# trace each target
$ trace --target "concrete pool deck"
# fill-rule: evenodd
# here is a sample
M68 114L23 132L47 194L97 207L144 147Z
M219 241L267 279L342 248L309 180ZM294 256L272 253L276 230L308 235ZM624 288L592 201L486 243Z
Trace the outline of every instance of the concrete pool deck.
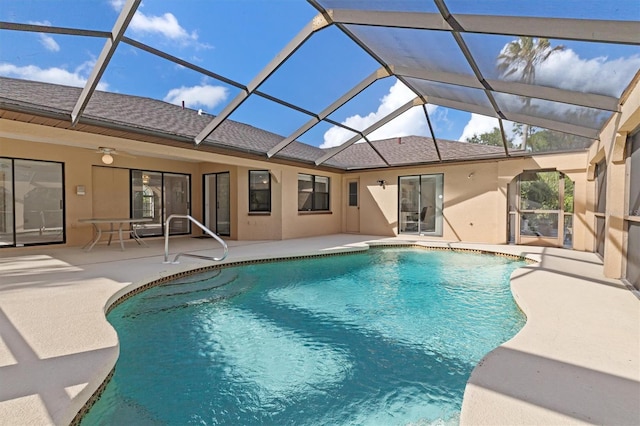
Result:
M399 243L414 242L434 247L493 251L528 257L540 262L517 270L512 276L512 291L517 302L527 316L527 324L515 337L487 355L474 370L466 387L461 416L461 424L513 425L522 424L591 424L640 425L640 301L637 294L617 280L603 278L601 260L595 254L539 247L434 242L416 236L391 238L341 234L328 236L280 241L229 242L229 255L226 262L319 254L367 248L367 243ZM105 318L105 308L114 300L131 289L152 281L184 271L205 266L211 262L183 257L179 265L163 264L164 240L152 238L147 249L131 241L125 242L126 251L99 243L89 254L77 247L59 248L48 246L1 252L0 263L0 425L68 425L112 369L118 357L118 337ZM215 256L221 255L220 245L210 239L176 238L171 240L170 253L186 252Z

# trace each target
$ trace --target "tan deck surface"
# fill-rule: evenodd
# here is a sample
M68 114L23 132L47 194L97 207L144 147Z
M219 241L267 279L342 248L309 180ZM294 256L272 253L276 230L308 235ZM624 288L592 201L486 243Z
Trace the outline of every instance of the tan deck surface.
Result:
M601 261L595 254L545 248L453 243L434 243L424 239L421 244L490 250L529 256L542 262L517 270L512 277L512 289L515 299L527 316L527 324L519 334L489 354L474 370L466 389L461 416L461 424L513 425L522 424L579 424L640 425L640 303L637 295L618 281L603 278ZM116 246L97 245L89 254L78 248L40 247L0 252L0 425L21 425L68 424L112 369L118 354L118 336L105 319L104 310L116 297L131 288L162 277L206 265L205 261L182 257L179 265L163 264L164 240L148 240L150 247L146 249L129 240L123 252ZM356 235L334 235L323 237L270 242L230 242L229 261L305 255L337 250L353 250L367 247L366 242L400 242L419 238L386 238ZM182 251L219 257L221 250L216 242L208 239L178 238L171 241L170 253Z

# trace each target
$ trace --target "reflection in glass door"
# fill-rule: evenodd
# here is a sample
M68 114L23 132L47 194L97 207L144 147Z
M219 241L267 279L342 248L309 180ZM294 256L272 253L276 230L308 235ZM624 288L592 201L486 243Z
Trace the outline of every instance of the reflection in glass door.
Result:
M442 213L443 191L443 178L442 174L435 174L431 175L409 176L399 177L399 233L417 233L423 235L442 235Z
M165 219L174 214L183 215L190 215L190 180L188 175L164 173L164 189L165 211ZM189 219L177 218L171 221L169 231L170 235L186 234L190 233L190 223Z
M181 214L186 215L190 214L190 175L136 170L131 170L132 217L151 219L151 221L140 225L136 233L141 236L164 236L164 225L167 218L172 214ZM169 235L190 234L190 222L186 219L174 219L170 225Z
M65 242L64 215L63 167L62 163L29 160L9 159L0 159L0 245L19 246L37 244L60 243Z
M204 175L204 225L217 234L225 236L230 236L230 176L229 172L216 173Z

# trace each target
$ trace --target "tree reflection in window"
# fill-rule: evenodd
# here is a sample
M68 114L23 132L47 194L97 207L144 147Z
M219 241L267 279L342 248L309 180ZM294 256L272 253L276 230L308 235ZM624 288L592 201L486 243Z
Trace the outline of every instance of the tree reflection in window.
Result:
M154 209L155 205L154 198L154 194L150 187L143 183L143 189L142 194L143 192L142 203L142 218L154 218Z

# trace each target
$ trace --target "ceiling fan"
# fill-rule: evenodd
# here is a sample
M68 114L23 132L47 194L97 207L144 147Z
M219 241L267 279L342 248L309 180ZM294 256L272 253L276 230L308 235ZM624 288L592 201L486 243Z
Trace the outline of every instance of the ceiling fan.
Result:
M108 165L112 164L114 160L112 155L119 155L128 157L135 158L135 156L121 152L117 152L115 148L103 147L99 147L96 152L102 154L102 158L101 159L103 163Z

